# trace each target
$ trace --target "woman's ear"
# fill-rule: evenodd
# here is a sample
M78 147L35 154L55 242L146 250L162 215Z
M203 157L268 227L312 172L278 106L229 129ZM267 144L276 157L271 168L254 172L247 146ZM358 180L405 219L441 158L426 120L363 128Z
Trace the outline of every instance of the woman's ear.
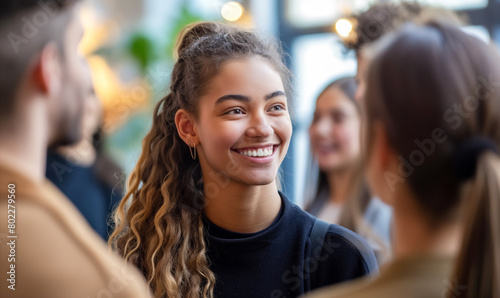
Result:
M392 204L395 188L399 182L404 182L404 178L398 175L398 160L395 152L389 140L385 126L380 122L373 123L372 134L373 132L370 154L367 161L367 178L369 181L370 187L375 194L388 204Z
M184 109L179 109L176 113L175 118L175 122L177 129L179 135L184 142L190 147L195 146L199 143L198 137L195 124L194 117Z
M387 170L389 166L391 159L394 154L394 152L390 144L385 126L379 122L375 122L374 125L373 150L375 151L379 161L379 165L382 170Z

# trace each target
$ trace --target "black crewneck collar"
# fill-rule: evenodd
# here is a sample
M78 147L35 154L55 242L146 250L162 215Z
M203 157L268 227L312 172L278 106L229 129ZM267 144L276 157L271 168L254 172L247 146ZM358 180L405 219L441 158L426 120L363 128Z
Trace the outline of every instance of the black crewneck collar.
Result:
M280 235L281 229L285 226L284 222L286 219L284 215L289 214L285 210L291 208L291 204L283 193L279 192L282 203L278 214L271 225L260 231L253 233L240 233L227 230L218 226L213 223L204 215L203 218L203 222L205 230L205 237L209 243L209 245L214 245L223 249L230 250L250 250L270 244L273 239Z

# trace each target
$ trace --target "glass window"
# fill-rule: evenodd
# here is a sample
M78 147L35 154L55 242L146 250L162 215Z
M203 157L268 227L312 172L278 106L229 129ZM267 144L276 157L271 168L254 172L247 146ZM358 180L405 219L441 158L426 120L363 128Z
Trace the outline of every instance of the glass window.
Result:
M418 2L425 3L431 5L440 6L446 8L455 10L474 9L478 9L486 7L488 3L488 0L418 0ZM409 2L411 1L406 1Z
M299 27L327 26L333 23L338 18L344 15L348 15L354 12L366 9L372 1L370 0L335 0L337 1L329 0L289 0L285 2L285 15L288 22L294 26Z
M495 43L499 46L500 46L500 25L496 25L498 26L495 26L493 33L493 38Z

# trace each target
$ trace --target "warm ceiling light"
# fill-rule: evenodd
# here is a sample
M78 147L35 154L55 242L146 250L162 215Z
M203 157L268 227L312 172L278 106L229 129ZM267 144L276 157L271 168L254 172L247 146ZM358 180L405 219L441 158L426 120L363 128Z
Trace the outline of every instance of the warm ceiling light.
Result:
M221 14L223 18L229 21L233 22L237 20L243 15L244 9L242 5L236 2L232 1L225 4L224 4L221 10Z
M348 37L351 32L353 28L353 26L351 22L349 20L345 19L339 19L335 24L335 29L337 33L343 37Z

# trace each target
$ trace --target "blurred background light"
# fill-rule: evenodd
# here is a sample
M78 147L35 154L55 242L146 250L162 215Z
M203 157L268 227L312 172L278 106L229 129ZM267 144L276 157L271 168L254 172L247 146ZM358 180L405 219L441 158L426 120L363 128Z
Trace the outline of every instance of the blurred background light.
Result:
M228 21L234 22L241 18L242 14L243 16L244 9L242 5L236 2L232 1L223 5L221 12L222 17Z
M353 26L351 22L348 20L343 18L338 20L337 21L335 24L335 29L338 34L344 37L347 37L351 32L353 28Z

